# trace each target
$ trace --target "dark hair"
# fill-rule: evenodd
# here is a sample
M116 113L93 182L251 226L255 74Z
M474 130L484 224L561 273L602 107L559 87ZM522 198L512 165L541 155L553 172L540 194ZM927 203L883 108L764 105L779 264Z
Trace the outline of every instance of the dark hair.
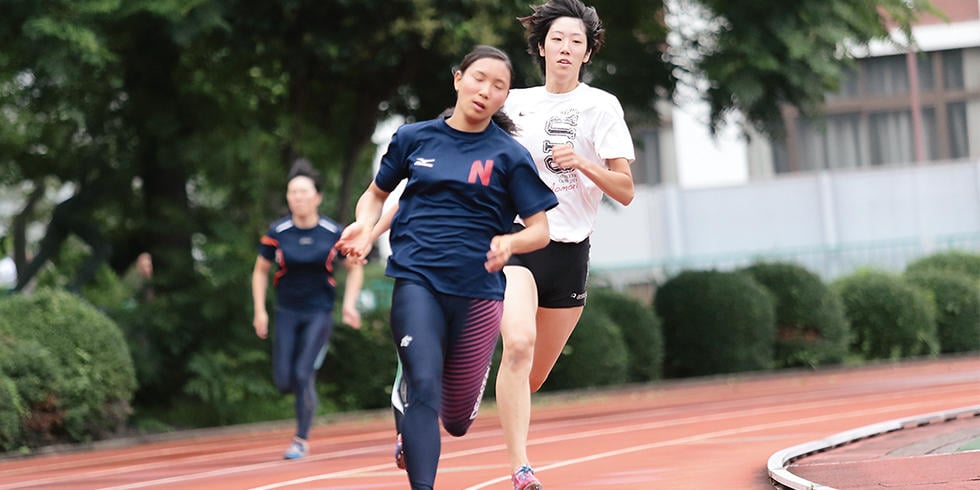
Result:
M321 193L320 184L320 176L318 172L314 170L311 162L304 158L298 158L293 163L287 178L287 183L298 177L306 177L312 180L317 193Z
M528 52L538 63L543 75L545 74L545 59L540 55L539 47L543 45L549 30L555 19L562 17L568 17L577 18L583 21L587 40L587 50L594 56L602 46L604 41L604 29L595 8L586 6L579 0L550 0L545 4L531 7L533 11L532 15L517 18L525 28L528 45ZM584 72L584 68L579 75L580 80Z
M488 58L496 59L504 62L510 73L513 79L513 67L509 56L501 50L495 47L486 45L478 45L463 58L459 65L454 71L464 72L475 62L481 59Z
M471 52L464 56L458 67L454 71L464 72L475 62L484 58L490 58L499 60L504 62L510 73L512 80L513 76L513 67L509 56L501 50L495 47L484 45L477 45ZM517 126L502 109L492 115L492 120L507 133L511 135L517 135ZM443 111L439 117L444 118L450 117L454 113L454 108L450 107Z

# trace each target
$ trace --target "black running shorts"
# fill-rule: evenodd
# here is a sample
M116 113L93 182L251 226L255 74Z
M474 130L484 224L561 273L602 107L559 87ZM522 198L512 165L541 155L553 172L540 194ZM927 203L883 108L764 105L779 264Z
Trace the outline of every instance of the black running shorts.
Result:
M583 242L571 243L551 241L546 247L530 253L513 255L506 265L526 267L533 275L538 293L538 306L549 308L567 308L583 306L586 300L590 245L588 237ZM519 225L515 225L514 232L523 228Z

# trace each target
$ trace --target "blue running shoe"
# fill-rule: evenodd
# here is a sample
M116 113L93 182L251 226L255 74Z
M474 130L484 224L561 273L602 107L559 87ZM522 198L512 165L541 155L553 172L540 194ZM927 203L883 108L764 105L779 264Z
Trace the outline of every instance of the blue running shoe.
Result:
M294 438L290 445L284 453L283 458L288 460L297 459L304 457L308 454L309 449L309 445L307 442L297 438Z

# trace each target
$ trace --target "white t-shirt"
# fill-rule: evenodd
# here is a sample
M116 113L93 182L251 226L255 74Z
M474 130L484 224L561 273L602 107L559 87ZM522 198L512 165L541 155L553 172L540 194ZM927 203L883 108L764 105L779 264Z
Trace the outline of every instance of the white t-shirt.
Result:
M503 110L517 124L519 132L516 139L527 148L533 157L541 178L555 193L560 204L547 212L552 241L579 243L591 235L603 193L592 181L576 170L562 170L551 164L551 146L571 143L577 153L603 167L606 159L625 158L631 163L635 158L632 138L624 119L621 105L615 96L600 89L581 83L573 90L563 94L548 93L543 86L511 90Z

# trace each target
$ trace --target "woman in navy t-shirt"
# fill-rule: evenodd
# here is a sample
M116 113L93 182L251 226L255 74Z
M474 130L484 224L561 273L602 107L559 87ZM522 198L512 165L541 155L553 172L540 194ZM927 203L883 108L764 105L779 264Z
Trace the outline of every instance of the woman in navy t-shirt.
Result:
M393 136L374 181L357 202L356 222L346 229L338 246L342 251L362 257L370 247L373 227L379 220L385 198L402 180L408 179L391 226L391 250L386 273L395 279L391 316L392 335L402 366L405 386L404 413L400 423L406 469L413 489L431 489L434 483L440 451L439 418L448 433L458 437L465 434L477 414L500 327L505 280L501 270L512 254L536 250L549 242L545 211L558 204L553 192L540 181L529 153L491 118L500 110L509 92L512 70L508 56L496 48L480 46L465 57L453 79L458 98L451 116L402 126ZM515 216L520 216L528 227L518 233L510 233Z
M322 362L333 327L333 312L335 300L335 281L333 272L337 254L334 246L340 236L341 227L331 220L319 215L318 208L322 200L317 174L306 160L300 160L292 167L287 184L287 198L290 214L276 221L261 240L252 276L254 312L253 324L257 336L267 338L269 318L266 309L266 296L269 272L274 262L277 267L273 282L276 288L276 324L273 352L273 381L282 393L294 393L297 422L295 437L283 455L285 459L301 458L309 452L308 436L316 408L315 374ZM359 261L350 260L341 320L354 328L360 328L360 317L356 307L356 299L363 282L363 271Z

